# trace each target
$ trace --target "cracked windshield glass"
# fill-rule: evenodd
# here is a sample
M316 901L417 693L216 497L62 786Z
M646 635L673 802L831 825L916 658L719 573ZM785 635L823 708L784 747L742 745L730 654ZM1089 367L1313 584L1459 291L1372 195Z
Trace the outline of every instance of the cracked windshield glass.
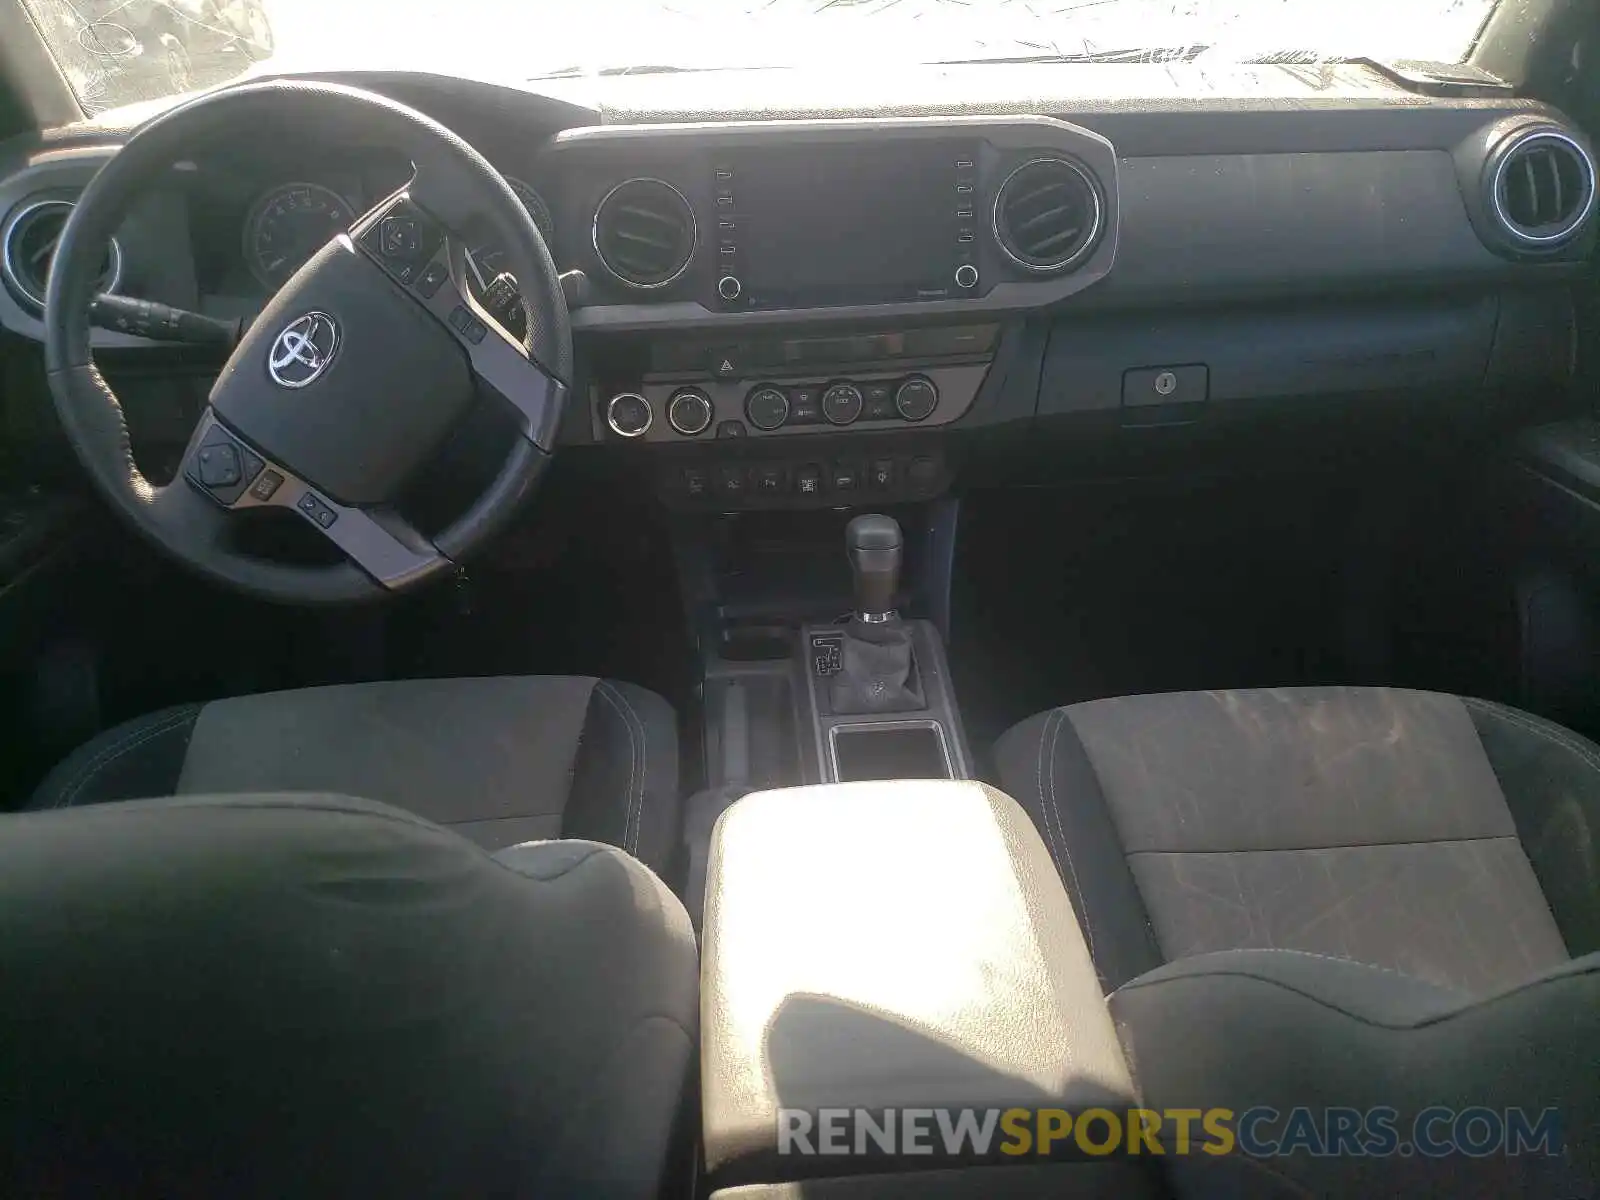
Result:
M569 77L807 66L848 71L853 62L927 64L1004 60L1088 62L1322 62L1348 58L1458 62L1468 53L1495 0L591 0L586 4L541 4L531 0L24 0L70 83L90 113L195 91L253 75L360 69L419 70L510 83Z

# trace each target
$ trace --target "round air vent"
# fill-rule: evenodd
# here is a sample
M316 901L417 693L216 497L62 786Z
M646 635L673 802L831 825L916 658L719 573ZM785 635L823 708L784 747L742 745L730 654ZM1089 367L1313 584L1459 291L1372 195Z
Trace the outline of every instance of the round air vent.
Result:
M73 207L72 202L64 200L44 200L27 205L18 211L6 225L0 256L0 271L7 285L20 301L37 313L43 313L49 272L62 230ZM98 291L111 293L117 289L121 273L121 252L116 240L111 239L98 281Z
M693 212L684 196L670 185L657 179L635 178L616 185L601 201L594 214L592 237L595 250L602 264L623 283L636 288L660 288L678 278L688 266L697 243L697 229Z
M1008 176L995 195L993 231L1000 248L1018 265L1037 274L1063 271L1086 257L1096 243L1103 226L1103 204L1099 187L1086 169L1071 160L1060 158L1038 158L1022 164Z
M1549 129L1522 133L1502 152L1489 177L1489 201L1493 212L1515 246L1525 250L1554 249L1576 235L1594 211L1596 195L1596 167L1588 151L1571 137Z

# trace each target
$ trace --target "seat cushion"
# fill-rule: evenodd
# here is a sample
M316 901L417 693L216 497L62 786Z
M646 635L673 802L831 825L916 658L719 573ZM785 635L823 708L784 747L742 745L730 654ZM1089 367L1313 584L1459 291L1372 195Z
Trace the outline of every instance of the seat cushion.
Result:
M555 837L585 838L621 847L662 873L670 867L679 836L676 718L659 696L633 685L589 678L551 676L394 681L277 692L172 708L109 731L74 752L41 784L30 807L45 808L167 795L251 792L337 792L382 801L424 816L490 849Z
M494 856L407 812L357 798L303 794L172 798L0 816L0 1019L9 1036L0 1099L0 1174L11 1196L597 1196L653 1198L687 1172L682 1116L695 1061L698 960L685 908L652 873L614 847L565 840L513 847Z
M996 749L1002 786L1031 811L1077 908L1107 990L1167 961L1219 950L1281 948L1374 964L1473 995L1494 992L1594 949L1600 868L1593 832L1600 823L1600 751L1569 732L1499 705L1425 692L1360 688L1303 688L1152 695L1097 701L1043 713L1007 732Z

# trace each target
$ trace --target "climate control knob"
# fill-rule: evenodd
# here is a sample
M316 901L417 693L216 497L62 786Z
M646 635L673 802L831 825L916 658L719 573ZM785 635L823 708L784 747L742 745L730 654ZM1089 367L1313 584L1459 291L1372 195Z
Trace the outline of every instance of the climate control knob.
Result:
M789 414L789 399L781 389L769 385L754 388L746 398L745 409L747 419L759 430L772 431L783 425Z
M684 436L696 436L703 432L711 425L714 413L711 401L704 392L694 388L684 388L674 393L669 401L667 413L669 422L673 429Z
M647 432L653 422L653 411L648 400L638 393L622 392L612 397L608 403L605 410L607 426L617 435L624 438L637 438Z
M902 381L895 394L895 407L904 419L915 422L923 420L935 410L938 400L938 391L933 381L922 375L914 375Z
M824 416L833 425L847 425L853 423L861 414L863 407L863 394L856 385L849 383L837 383L830 386L823 394L821 405Z

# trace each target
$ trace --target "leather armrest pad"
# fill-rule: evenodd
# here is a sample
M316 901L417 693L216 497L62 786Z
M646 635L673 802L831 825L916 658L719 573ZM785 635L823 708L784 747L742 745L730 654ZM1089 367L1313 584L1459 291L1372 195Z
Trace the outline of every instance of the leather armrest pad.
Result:
M1030 819L1011 797L976 782L898 781L795 788L751 794L728 809L715 828L708 876L702 980L702 1069L705 1160L713 1178L791 1178L795 1163L775 1165L779 1108L1004 1108L1009 1106L1128 1104L1133 1093L1125 1060L1070 901Z

